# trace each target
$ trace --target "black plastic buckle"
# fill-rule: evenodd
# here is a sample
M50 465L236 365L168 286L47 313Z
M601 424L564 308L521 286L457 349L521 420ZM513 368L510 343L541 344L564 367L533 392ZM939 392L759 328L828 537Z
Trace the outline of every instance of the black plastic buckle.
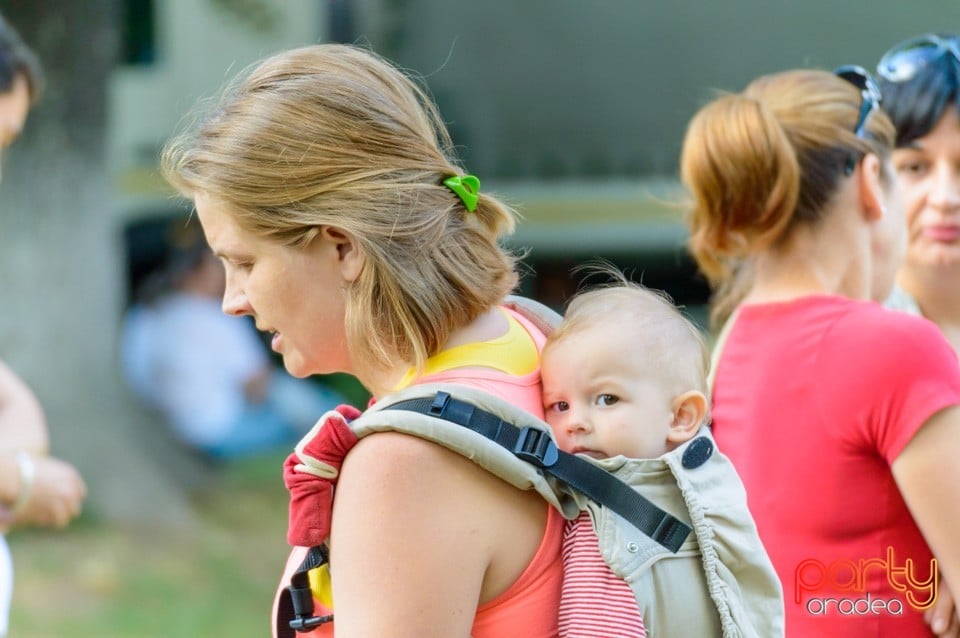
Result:
M289 622L289 626L296 632L307 632L311 631L320 625L329 622L333 621L333 615L319 616L313 616L313 602L312 593L309 587L302 587L290 586L286 590L289 592L295 618Z
M289 626L296 632L305 633L315 629L322 624L323 624L333 621L333 615L328 615L326 616L314 616L306 618L300 618L290 621Z
M558 448L548 433L543 430L529 426L525 426L521 430L513 450L514 455L541 468L550 467L557 463L559 457Z
M442 417L445 410L451 398L450 394L442 391L438 391L428 409L428 415L436 417Z

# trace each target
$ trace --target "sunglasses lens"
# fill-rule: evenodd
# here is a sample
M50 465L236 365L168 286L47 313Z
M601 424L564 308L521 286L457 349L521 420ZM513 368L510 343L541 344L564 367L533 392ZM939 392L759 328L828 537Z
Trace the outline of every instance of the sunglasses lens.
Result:
M879 87L874 79L866 70L859 66L855 65L845 65L833 71L837 76L851 84L861 91L866 93L868 98L873 101L880 102L881 98Z
M920 38L908 41L891 49L881 59L877 68L878 75L888 81L896 83L909 81L926 65L943 55L948 50L940 39Z
M848 65L837 68L834 72L838 77L846 81L858 89L861 95L860 113L854 129L857 137L862 137L867 118L871 112L879 107L882 98L878 87L875 81L864 68L854 65Z
M834 73L838 76L862 91L868 88L867 87L868 79L866 75L859 73L851 67L842 67Z

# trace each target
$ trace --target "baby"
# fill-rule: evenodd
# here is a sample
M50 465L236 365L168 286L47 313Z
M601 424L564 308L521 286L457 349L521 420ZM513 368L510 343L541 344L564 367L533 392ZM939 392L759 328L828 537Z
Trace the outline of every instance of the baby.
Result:
M783 608L775 577L746 506L742 485L729 462L715 451L711 437L700 429L708 420L707 379L709 356L701 333L662 295L621 279L619 284L581 293L568 305L564 320L549 338L541 355L545 416L562 450L609 461L598 463L635 486L648 484L655 475L666 484L673 481L673 515L690 508L690 492L703 503L729 512L733 525L715 536L721 541L728 530L736 536L733 556L719 556L722 563L742 564L736 552L753 553L753 572L730 575L734 582L745 576L770 594L760 608L773 624ZM605 541L602 556L589 510L567 523L563 542L564 580L560 610L560 636L645 636L648 629L652 635L722 635L721 622L713 592L723 588L705 569L701 553L715 553L715 548L700 547L700 542L688 540L677 554L664 554L637 567L638 543L626 543L618 525L630 525L600 509L592 510ZM690 440L675 463L632 460L660 458ZM717 524L709 516L693 525L695 532ZM687 470L698 473L693 483L684 484ZM710 472L707 490L696 483ZM627 578L640 593L635 597Z
M669 300L657 293L634 284L627 284L597 289L578 295L570 304L561 325L549 336L542 355L542 373L545 414L562 450L601 459L621 455L636 458L656 458L695 436L707 417L706 380L709 364L707 349L699 330L681 315Z
M546 419L562 449L587 456L694 530L676 553L669 550L611 511L577 492L569 494L584 513L565 525L563 549L564 578L559 619L561 637L608 636L626 637L661 636L741 636L745 638L775 638L783 635L782 588L755 531L742 485L728 460L716 450L707 428L706 380L708 361L702 336L665 297L625 281L618 285L581 294L570 304L566 317L549 338L542 353L542 373ZM342 458L358 439L348 423L360 416L360 411L344 406L326 416L286 461L284 479L291 492L289 543L310 547L324 541L329 533L333 488ZM594 520L604 542L594 532Z

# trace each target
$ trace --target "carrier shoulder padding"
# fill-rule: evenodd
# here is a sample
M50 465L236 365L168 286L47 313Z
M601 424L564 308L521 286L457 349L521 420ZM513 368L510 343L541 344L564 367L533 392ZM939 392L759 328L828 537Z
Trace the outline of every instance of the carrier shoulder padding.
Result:
M560 314L543 304L528 298L519 296L508 296L504 303L505 306L517 312L523 316L535 326L542 331L545 336L549 336L561 322L562 318Z
M509 450L495 444L479 433L456 425L446 419L391 407L397 403L417 399L431 399L439 392L446 392L497 416L507 422L537 428L552 440L553 436L546 424L527 412L489 393L469 387L451 384L425 384L412 386L382 398L361 416L350 423L351 429L361 438L375 432L395 431L410 434L437 443L462 455L519 489L525 490L534 489L567 518L575 518L580 508L560 487L556 479L547 475L537 466L519 458Z
M580 511L572 499L558 488L558 481L546 475L534 466L518 458L508 450L493 444L480 434L453 425L447 420L403 410L391 410L388 420L381 413L385 408L404 400L433 397L439 391L445 391L482 409L492 412L506 421L540 428L552 438L549 426L525 411L488 393L459 385L430 384L414 386L382 398L350 426L361 437L373 432L398 431L415 435L445 446L472 460L485 469L520 489L534 489L567 518L574 518ZM518 313L548 337L562 320L562 316L544 304L522 296L510 295L503 305Z

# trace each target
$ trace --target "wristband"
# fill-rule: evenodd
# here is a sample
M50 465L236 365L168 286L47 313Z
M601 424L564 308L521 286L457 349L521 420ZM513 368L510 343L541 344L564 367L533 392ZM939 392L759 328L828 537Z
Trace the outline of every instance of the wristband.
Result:
M26 507L31 495L35 477L35 465L32 457L28 452L20 451L16 455L20 481L20 490L16 499L9 508L10 513L16 515Z

